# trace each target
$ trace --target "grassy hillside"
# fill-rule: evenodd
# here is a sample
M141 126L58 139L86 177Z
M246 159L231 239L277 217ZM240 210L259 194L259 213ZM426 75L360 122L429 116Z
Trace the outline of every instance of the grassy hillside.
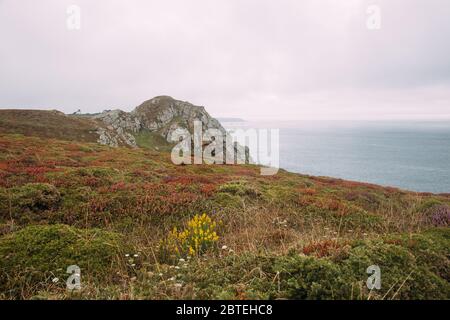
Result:
M75 116L68 116L61 112L55 110L51 111L39 110L12 110L0 110L0 133L21 134L28 136L38 136L46 138L50 138L88 142L97 142L98 136L95 132L99 124L88 118Z
M450 196L414 193L391 188L327 178L312 177L281 171L275 176L261 176L257 166L208 165L176 166L172 164L168 153L147 149L111 148L93 143L56 140L56 136L30 137L22 130L25 135L0 133L0 298L165 299L252 299L298 298L303 299L450 299L450 231L448 227L450 216ZM68 293L65 282L67 267L73 263L81 267L82 291ZM382 289L370 291L366 288L366 267L379 264L382 274ZM140 144L145 145L144 136Z

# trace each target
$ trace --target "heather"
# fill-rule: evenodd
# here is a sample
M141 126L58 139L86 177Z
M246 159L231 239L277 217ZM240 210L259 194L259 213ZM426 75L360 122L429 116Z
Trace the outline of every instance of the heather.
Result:
M448 299L450 272L449 263L450 233L448 228L450 201L449 194L428 194L336 179L295 174L282 170L273 176L261 176L259 167L252 165L173 165L166 150L156 150L153 145L140 148L114 148L89 142L78 142L11 134L0 134L0 297L4 299L246 299ZM71 264L79 265L82 271L82 290L70 293L65 289L66 269ZM382 271L382 289L368 290L365 283L368 276L366 267L378 264Z

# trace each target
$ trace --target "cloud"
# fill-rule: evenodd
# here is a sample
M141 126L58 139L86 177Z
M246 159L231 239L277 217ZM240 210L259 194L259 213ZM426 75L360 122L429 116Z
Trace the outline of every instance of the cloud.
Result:
M262 0L171 0L167 1L123 0L40 0L2 0L0 6L0 107L5 108L57 108L68 113L80 108L87 113L112 108L131 109L142 101L157 95L165 94L205 106L213 115L272 119L337 118L377 118L429 116L439 117L450 113L450 44L448 40L450 33L450 3L446 0L430 0L425 3L420 0L377 1L287 0L276 1ZM81 30L69 31L66 26L67 8L71 3L81 7ZM368 30L366 9L372 3L381 8L381 30Z

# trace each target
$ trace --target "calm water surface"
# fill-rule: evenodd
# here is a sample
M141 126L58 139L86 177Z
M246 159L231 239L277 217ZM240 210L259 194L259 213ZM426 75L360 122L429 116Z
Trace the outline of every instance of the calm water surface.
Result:
M224 127L231 128L238 126L245 128L280 128L280 167L295 172L320 176L328 176L389 186L393 186L415 191L445 193L450 193L450 122L328 122L313 121L309 122L248 122L237 124L230 124L224 123Z

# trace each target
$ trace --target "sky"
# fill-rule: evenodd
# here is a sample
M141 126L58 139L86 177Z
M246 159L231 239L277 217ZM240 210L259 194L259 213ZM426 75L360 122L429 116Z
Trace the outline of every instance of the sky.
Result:
M129 111L144 101L159 95L167 95L205 107L215 117L237 117L249 120L347 120L450 119L450 1L442 0L209 0L0 0L0 108L57 109L69 114L81 108L82 112L99 112L106 109L120 109Z

